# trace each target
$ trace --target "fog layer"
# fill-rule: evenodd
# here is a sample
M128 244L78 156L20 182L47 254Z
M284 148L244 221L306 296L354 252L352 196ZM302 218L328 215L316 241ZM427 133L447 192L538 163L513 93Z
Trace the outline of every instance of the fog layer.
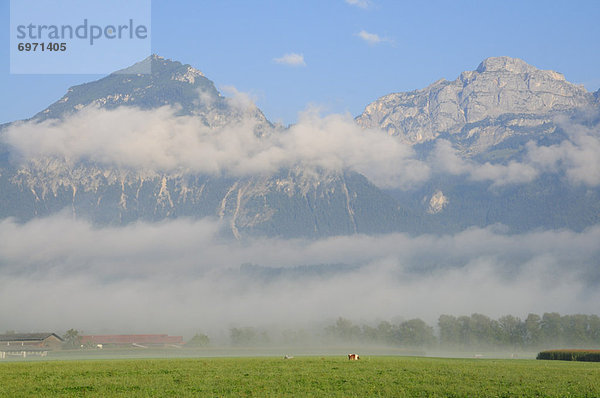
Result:
M543 231L519 235L507 235L492 228L467 230L456 235L411 237L404 234L335 237L316 241L260 239L243 242L223 241L219 236L220 222L179 220L153 224L138 224L116 228L97 228L83 221L75 221L63 214L22 224L7 219L0 223L0 327L22 330L64 330L71 327L91 332L157 332L184 333L190 330L221 331L233 326L266 326L275 324L293 327L304 326L342 316L359 321L419 317L434 325L439 314L467 314L479 312L492 316L511 314L523 316L529 312L594 313L600 300L598 261L600 257L600 226L578 233L563 231ZM311 270L297 266L337 264L333 272L298 272L267 278L243 271L245 262L268 268Z

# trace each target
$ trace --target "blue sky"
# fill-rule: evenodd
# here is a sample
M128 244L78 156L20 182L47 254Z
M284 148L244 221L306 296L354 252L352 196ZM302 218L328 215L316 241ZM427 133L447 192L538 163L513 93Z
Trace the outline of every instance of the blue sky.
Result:
M319 106L324 113L345 112L357 115L373 100L388 93L422 88L441 78L453 80L464 70L473 70L486 57L505 55L521 58L536 67L563 72L569 81L585 85L588 90L595 91L600 87L600 1L561 2L557 1L435 1L420 2L376 0L278 1L152 0L152 51L162 56L190 64L199 69L221 89L230 86L251 94L269 119L287 124L296 121L298 112L312 105ZM4 28L0 33L0 123L29 117L61 97L70 86L97 79L100 75L9 75L9 28ZM0 0L0 17L5 27L9 27L9 0ZM297 66L281 62L287 54L296 54Z

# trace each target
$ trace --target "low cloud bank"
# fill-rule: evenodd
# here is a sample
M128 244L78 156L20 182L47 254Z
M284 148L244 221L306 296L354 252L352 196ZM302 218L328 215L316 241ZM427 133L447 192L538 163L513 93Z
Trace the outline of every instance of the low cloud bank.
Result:
M254 117L256 107L248 96L234 90L228 102L237 115L234 122L217 127L207 127L199 116L180 116L176 107L167 106L151 110L123 107L110 110L91 105L62 120L15 122L2 133L0 141L12 148L12 158L25 162L42 158L60 159L70 164L88 161L116 168L166 172L237 176L271 174L285 168L300 167L307 169L318 168L334 171L350 169L363 174L379 187L409 189L424 183L434 174L464 175L474 181L490 182L494 186L529 183L545 172L564 175L571 184L582 184L594 187L600 185L600 129L557 118L556 123L566 132L568 138L559 144L540 146L530 141L526 146L526 153L521 161L511 161L506 164L489 162L482 164L461 156L449 141L438 140L427 161L419 160L412 147L378 129L361 129L349 114L334 114L322 117L315 108L301 113L298 123L286 129L271 129L261 126L264 134L256 134L258 119Z
M416 159L413 149L379 130L364 130L357 126L350 115L332 115L320 117L314 109L301 114L299 123L283 131L276 130L260 136L255 133L256 120L248 117L236 123L217 128L206 127L198 117L176 115L177 109L167 106L149 111L123 107L111 110L90 106L63 120L48 120L41 122L20 122L13 125L1 137L22 160L44 157L59 157L70 163L85 161L124 168L236 176L274 173L283 168L298 166L331 170L351 169L364 174L377 184L386 187L407 187L429 178L429 166Z
M317 241L264 239L241 242L226 241L219 237L220 223L211 221L176 220L155 224L141 223L119 228L97 228L85 222L59 215L22 224L5 219L0 225L0 328L23 330L64 330L72 327L89 332L152 332L189 333L194 330L221 332L233 326L261 326L302 327L342 316L359 321L419 317L433 324L441 313L456 314L484 313L493 317L509 314L524 316L529 312L595 313L600 299L600 272L598 268L600 227L593 227L581 233L565 231L542 231L518 235L507 235L492 228L467 230L454 235L410 237L401 233L373 237L359 235L329 238ZM243 271L243 263L257 264L263 267L292 269L301 265L340 264L336 272L297 274L264 279Z
M572 183L590 186L600 186L600 126L591 127L575 124L569 124L564 119L558 122L569 133L569 139L557 144L549 146L538 146L531 142L527 144L529 162L543 171L555 173L563 171L567 177Z

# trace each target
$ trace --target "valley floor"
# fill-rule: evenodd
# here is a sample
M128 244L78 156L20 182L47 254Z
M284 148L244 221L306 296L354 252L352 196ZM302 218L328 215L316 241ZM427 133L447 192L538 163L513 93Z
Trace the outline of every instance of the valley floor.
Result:
M287 360L280 357L263 357L93 360L15 362L0 362L0 396L14 397L27 396L207 396L387 396L410 397L600 397L600 363L585 363L550 361L522 360L362 356L360 361L351 361L341 356L297 357Z

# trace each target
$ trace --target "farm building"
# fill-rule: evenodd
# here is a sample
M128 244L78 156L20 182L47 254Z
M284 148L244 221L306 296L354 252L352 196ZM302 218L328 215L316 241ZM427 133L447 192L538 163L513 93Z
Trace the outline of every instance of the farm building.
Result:
M0 347L3 348L13 346L17 346L29 348L39 348L56 349L61 347L63 340L61 337L54 333L16 333L12 334L6 334L0 335Z
M25 357L28 355L36 355L45 356L49 350L60 349L64 340L55 333L12 333L0 335L0 359L6 358L7 355L15 355Z
M80 336L80 341L82 345L96 345L137 346L142 347L151 346L160 346L164 347L169 346L179 346L183 344L183 336L169 336L166 334L137 334L135 335L86 335Z

